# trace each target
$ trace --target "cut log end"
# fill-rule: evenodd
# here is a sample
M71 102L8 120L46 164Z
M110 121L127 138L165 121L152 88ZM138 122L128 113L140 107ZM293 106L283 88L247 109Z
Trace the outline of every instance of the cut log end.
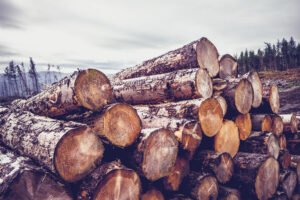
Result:
M291 155L288 150L281 150L279 154L279 156L278 161L280 162L280 166L284 169L288 169L290 167L291 163Z
M278 139L280 150L283 150L287 148L287 141L285 135L281 135Z
M225 79L236 78L237 76L237 70L238 64L235 58L228 54L226 54L222 56L220 60L220 70L219 75L221 79Z
M284 175L280 177L281 187L286 195L287 195L289 199L291 198L293 194L297 184L297 175L294 171L288 170L287 173L283 173Z
M291 117L290 124L291 129L290 127L291 134L292 133L297 133L298 131L298 125L299 121L295 113L293 113Z
M136 172L132 170L124 169L117 169L112 171L107 174L103 181L101 181L94 195L94 199L97 200L101 200L122 199L135 200L139 200L139 199L141 192L141 184L140 179Z
M209 74L211 77L215 77L219 72L219 63L218 59L219 55L217 49L211 41L210 41L206 38L201 38L199 42L197 43L196 48L197 58L198 64L200 68L207 69Z
M202 69L198 69L197 74L196 72L195 84L197 92L198 93L200 97L207 98L211 97L213 93L213 85L212 80L207 71L208 70Z
M145 176L148 180L154 181L168 175L173 167L176 161L178 150L178 143L173 133L166 129L159 129L153 132L146 140L145 148L143 156L142 169Z
M224 186L220 186L219 189L219 199L222 200L240 200L241 198L240 192L237 189L225 187Z
M164 197L162 193L158 190L151 188L153 189L148 190L147 192L143 194L141 200L164 200Z
M238 128L234 122L229 120L225 120L223 123L222 127L214 139L214 148L216 152L225 152L229 153L232 157L234 157L238 151L240 143L239 133Z
M96 119L93 124L96 131L99 135L102 135L114 145L121 147L126 147L134 143L138 137L142 128L141 121L135 109L131 106L127 104L122 103L118 103L110 107L103 115Z
M249 113L245 114L239 114L236 119L235 122L237 126L239 131L239 135L241 140L246 140L249 136L252 130L252 126L251 117Z
M255 191L258 198L259 199L267 199L271 198L276 191L279 183L279 165L277 160L276 160L272 157L270 157L260 166L256 177L255 184Z
M284 126L282 118L278 115L275 115L272 120L272 133L274 133L278 138L283 132Z
M234 97L235 106L238 111L243 114L245 114L249 112L251 108L253 101L254 94L252 86L250 82L246 79L242 79L238 84L235 90Z
M98 110L100 109L109 102L111 101L112 97L112 88L109 79L101 72L97 70L93 69L86 69L88 70L80 71L78 76L75 82L75 88L76 100L84 107L91 110Z
M268 154L271 156L272 156L276 159L278 159L279 154L280 150L280 148L279 143L277 138L274 134L270 134L270 135L267 139L266 143L267 143Z
M272 113L277 113L279 112L280 104L280 100L278 88L276 85L272 85L270 89L269 96L269 102L271 109L274 112Z
M259 107L261 105L262 101L263 89L261 80L257 72L253 71L252 73L251 71L247 79L251 82L253 89L253 99L252 106L255 108Z
M224 97L220 96L216 96L218 97L215 97L221 106L223 112L223 116L225 116L226 115L228 106L226 101Z
M101 161L104 153L104 147L101 141L89 128L85 127L80 128L71 130L61 139L55 150L55 156L54 161L55 167L58 173L65 181L70 182L74 182L79 180L83 178L90 172L95 168L96 164Z
M272 130L272 119L270 115L265 115L262 121L261 126L261 131L264 132L271 132Z
M213 169L214 172L218 181L221 183L227 183L231 178L234 172L234 165L233 160L229 153L225 153L227 152L223 153L218 157L217 162L214 168Z
M218 196L218 186L217 179L209 174L201 179L193 190L192 192L192 196L196 199L201 200L216 200Z
M211 137L217 134L217 133L220 129L222 127L223 119L223 111L221 106L218 101L214 98L210 98L203 101L203 102L200 106L198 114L201 127L203 131L206 136Z

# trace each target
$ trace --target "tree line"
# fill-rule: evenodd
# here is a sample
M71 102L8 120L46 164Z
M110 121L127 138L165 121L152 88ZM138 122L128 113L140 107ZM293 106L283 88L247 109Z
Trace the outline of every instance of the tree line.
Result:
M281 71L293 68L300 67L300 43L297 44L295 40L291 37L289 41L284 38L280 41L279 39L276 44L273 44L265 42L265 47L262 49L258 49L256 52L252 50L248 51L247 49L241 52L239 56L236 56L239 66L239 73L244 73L252 69L259 71L277 70Z

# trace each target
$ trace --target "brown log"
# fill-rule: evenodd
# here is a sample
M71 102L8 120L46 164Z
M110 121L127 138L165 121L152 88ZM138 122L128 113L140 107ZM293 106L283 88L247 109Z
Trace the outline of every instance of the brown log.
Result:
M188 175L190 168L189 163L189 159L183 156L178 156L176 162L171 171L169 175L163 178L164 188L167 190L174 191L178 191L181 184L184 178Z
M280 106L280 100L278 88L276 85L272 85L271 87L266 90L263 90L263 95L262 104L258 107L254 109L251 110L251 112L260 113L273 113L277 114L279 112Z
M280 116L282 119L284 128L283 129L284 133L293 133L293 134L298 132L298 126L299 120L297 118L296 114L294 113L290 114L281 114Z
M8 109L0 115L1 128L0 131L0 138L4 144L17 151L21 154L32 158L53 172L59 174L61 178L68 182L74 182L80 180L95 168L95 164L100 162L104 152L104 148L102 142L94 133L91 129L79 123L71 122L65 122L40 116L35 115L29 112L20 110L14 111Z
M249 136L250 135L252 130L252 126L251 117L249 113L245 114L240 114L236 117L235 122L235 123L238 128L239 132L239 136L240 140L246 140Z
M172 169L175 164L177 158L178 148L178 143L175 137L174 133L167 129L160 129L152 131L151 129L142 129L142 137L140 141L134 154L135 161L142 173L147 179L151 181L155 181L161 178L169 175Z
M208 173L204 172L190 172L187 179L186 180L184 191L188 192L194 199L201 200L216 200L218 196L218 183L216 178L212 175Z
M271 199L272 200L288 200L289 198L288 197L284 192L279 190L279 191L276 192Z
M288 150L284 149L285 150L280 150L278 160L282 169L288 169L290 167L291 163L291 155Z
M291 199L294 200L300 200L300 194L294 194Z
M84 107L84 108L95 111L95 110L99 110L106 104L111 101L112 97L112 90L110 82L106 76L101 72L97 70L93 69L89 69L85 70L74 72L70 77L66 77L60 81L52 85L40 93L26 100L18 100L13 102L13 107L20 108L34 113L40 115L52 117L55 117L79 111Z
M275 134L270 133L256 132L252 132L248 139L244 141L241 142L240 147L240 151L245 152L253 153L268 154L269 156L273 156L276 160L278 158L280 149L279 145L278 140L274 135Z
M234 158L235 169L235 173L233 175L233 179L234 183L236 183L238 188L242 191L246 191L255 193L257 198L261 200L265 200L271 198L275 193L279 184L279 166L278 161L273 158L266 155L260 154L238 153Z
M275 115L272 116L272 133L274 133L278 138L281 134L282 135L284 127L283 121L281 117L280 116L275 114Z
M288 149L287 148L287 141L285 135L281 135L278 139L280 150Z
M201 103L198 114L200 124L204 134L209 137L216 135L221 128L222 127L223 115L223 111L221 106L217 99L213 98L208 98Z
M235 156L238 151L240 143L239 134L238 128L234 122L229 120L224 120L223 124L221 128L217 134L214 139L214 150L219 153L223 152L227 152L228 153L233 157Z
M260 114L253 114L251 115L252 129L254 131L271 132L272 130L272 117L270 115Z
M232 175L234 172L234 166L232 158L229 153L216 153L212 151L203 150L196 154L194 159L191 164L192 171L193 170L198 170L200 169L205 170L209 170L214 173L217 179L220 183L226 183L231 179Z
M236 189L223 186L219 186L219 199L222 200L240 200L241 198L240 192Z
M92 199L97 200L126 199L131 200L139 200L141 193L141 183L140 179L138 175L135 171L125 167L118 160L116 161L110 162L102 165L95 170L83 180L82 184L80 185L80 189L76 199L81 200L88 200Z
M228 109L227 103L224 97L220 96L217 96L215 97L221 106L223 112L223 116L225 116L227 112L227 107Z
M294 171L290 170L282 170L284 171L280 172L280 181L279 190L281 190L286 194L289 199L291 198L293 194L297 184L297 175Z
M261 79L259 77L258 73L255 71L251 71L246 79L249 80L252 86L253 90L253 100L252 107L256 108L260 106L262 102L263 89Z
M237 60L230 55L228 54L226 54L221 57L219 62L220 64L220 70L219 75L221 79L236 78L237 76L238 65Z
M217 49L215 47L209 40L205 38L201 38L182 47L172 51L166 53L160 56L146 61L141 64L135 66L130 68L125 69L113 76L113 80L121 80L139 77L171 72L174 71L183 69L196 68L200 67L208 69L211 75L215 75L219 72L218 55Z
M21 199L38 199L43 200L50 199L62 199L71 200L72 198L67 188L55 177L51 174L48 173L40 167L36 166L30 159L15 154L11 151L4 147L0 146L0 199L12 200Z
M211 97L213 92L213 88L212 81L206 70L202 69L191 69L189 70L181 70L159 75L147 76L115 82L112 83L114 92L115 99L119 102L122 102L136 105L137 104L150 104L168 101L174 101L197 98L207 98Z
M163 200L165 199L163 195L159 190L152 188L151 189L144 193L142 196L141 200Z

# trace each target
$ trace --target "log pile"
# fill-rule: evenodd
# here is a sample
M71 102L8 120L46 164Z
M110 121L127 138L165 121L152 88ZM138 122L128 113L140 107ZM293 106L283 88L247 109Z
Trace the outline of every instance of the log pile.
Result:
M258 73L254 71L239 76L237 62L229 53L220 57L216 47L205 37L131 68L127 68L116 74L109 80L103 73L95 69L78 71L54 84L40 93L25 100L15 100L9 106L0 108L0 199L77 199L81 200L98 199L105 200L116 199L125 200L172 199L176 200L193 199L205 200L224 199L298 199L300 194L300 147L299 118L294 114L281 114L279 93L276 85L268 86L263 85Z

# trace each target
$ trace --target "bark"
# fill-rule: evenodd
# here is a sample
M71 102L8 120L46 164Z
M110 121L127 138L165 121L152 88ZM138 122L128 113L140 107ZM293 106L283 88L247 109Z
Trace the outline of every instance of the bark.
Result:
M69 182L78 181L95 168L95 164L100 162L103 156L104 148L100 139L95 135L91 129L79 123L71 122L65 122L40 116L38 116L26 111L13 111L6 108L6 112L2 112L0 115L1 130L0 128L0 139L3 143L21 154L32 158L53 172L59 174L62 179Z
M257 199L263 200L271 198L275 193L279 184L279 165L277 161L272 157L266 155L260 154L239 153L234 157L235 171L233 175L233 181L236 185L242 192L245 191L250 192L256 194Z
M216 176L217 180L221 183L227 183L231 178L234 172L234 169L233 160L229 153L216 153L212 151L209 151L205 150L203 151L199 151L196 155L194 159L191 163L191 166L192 170L209 170Z
M268 154L266 155L272 156L276 159L278 158L280 149L279 145L278 140L272 133L254 132L253 132L248 139L240 143L240 151L244 152L253 153Z
M279 190L283 191L287 196L289 200L291 198L293 194L297 184L297 175L294 171L290 170L283 170L280 174L280 181Z
M206 70L200 69L191 69L189 70L181 70L159 75L147 76L115 82L113 82L113 87L115 99L119 102L122 102L132 104L143 104L156 103L168 101L175 101L202 97L207 98L211 97L213 92L213 88L212 81Z
M236 78L237 76L238 63L237 63L236 59L231 56L232 55L226 54L221 57L219 62L220 64L220 69L219 76L221 79L225 79Z
M246 140L249 136L251 134L252 128L252 124L251 117L249 113L245 114L240 114L236 117L235 122L235 123L238 128L239 132L239 136L240 140Z
M121 199L136 200L140 200L141 190L141 182L139 177L136 172L124 166L118 160L112 162L106 163L100 166L84 179L80 186L80 189L76 199L81 200L88 200L92 199L99 200Z
M89 70L78 71L73 73L70 77L66 77L60 81L52 85L48 88L36 95L26 100L20 100L14 101L12 107L20 108L34 113L40 115L52 117L56 117L70 113L76 112L81 110L84 108L91 110L98 110L111 101L112 97L112 89L109 81L105 75L101 72L94 69L87 69Z
M220 130L214 138L214 148L215 152L220 153L225 152L229 153L232 157L234 157L238 151L240 145L240 141L238 128L234 122L229 120L224 120L223 124Z
M163 200L165 199L163 195L159 190L152 188L151 189L147 191L147 192L143 194L141 200Z
M67 188L62 185L54 176L46 172L41 168L37 166L28 158L23 157L15 154L11 151L1 146L0 147L0 199L12 200L25 198L31 200L36 199L45 200L50 198L54 200L62 199L71 200L72 198Z
M209 73L211 71L211 75L216 75L218 71L219 64L211 66L211 63L214 64L218 61L218 54L216 49L212 43L205 38L200 39L192 42L182 47L172 51L166 53L160 56L143 62L143 63L130 68L125 69L113 76L113 80L121 80L139 77L171 72L177 70L193 68L197 68L199 67L198 63L200 58L200 62L206 61L208 63L205 65L199 65L208 69ZM206 51L201 51L201 47L205 48L206 46ZM210 56L207 56L207 53L214 53ZM206 58L206 60L203 59Z
M143 135L138 143L137 147L134 154L134 159L137 167L147 179L151 181L155 181L170 174L171 171L176 162L178 150L178 143L175 137L174 133L173 133L167 129L160 129L152 131L151 129L146 129L142 130L142 135Z
M240 192L236 189L223 186L219 186L219 199L222 200L240 200L241 198Z
M290 114L281 114L280 116L282 119L284 128L283 129L284 133L291 133L293 134L298 132L298 126L299 120L297 118L296 114L294 113Z

